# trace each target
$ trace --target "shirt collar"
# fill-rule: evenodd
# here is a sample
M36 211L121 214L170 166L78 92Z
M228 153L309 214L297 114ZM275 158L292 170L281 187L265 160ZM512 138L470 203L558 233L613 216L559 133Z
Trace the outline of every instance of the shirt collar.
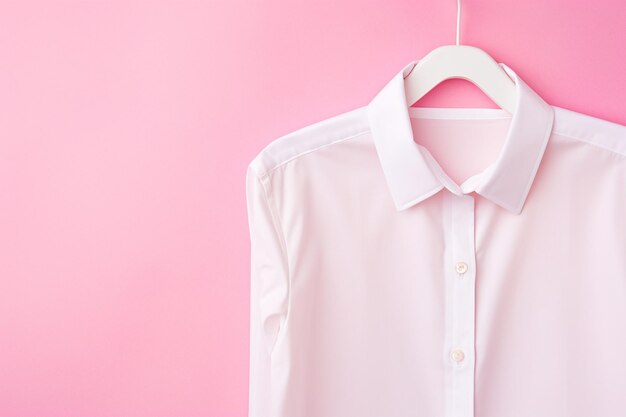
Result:
M395 206L398 211L406 209L426 199L445 187L455 194L466 194L473 191L515 214L520 215L552 130L554 109L532 90L513 70L503 63L498 63L516 83L517 105L510 124L508 133L497 159L482 172L467 179L460 185L455 184L441 168L426 148L414 141L409 112L406 100L404 79L419 61L415 60L409 63L389 81L367 106L367 113L377 153Z

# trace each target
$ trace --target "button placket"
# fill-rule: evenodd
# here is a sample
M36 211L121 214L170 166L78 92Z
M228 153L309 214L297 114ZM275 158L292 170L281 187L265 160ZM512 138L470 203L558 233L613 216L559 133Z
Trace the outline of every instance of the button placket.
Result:
M446 196L447 212L446 243L446 336L445 357L447 362L446 371L446 417L473 417L474 389L474 318L475 277L474 218L474 197L465 194L461 195L451 193Z

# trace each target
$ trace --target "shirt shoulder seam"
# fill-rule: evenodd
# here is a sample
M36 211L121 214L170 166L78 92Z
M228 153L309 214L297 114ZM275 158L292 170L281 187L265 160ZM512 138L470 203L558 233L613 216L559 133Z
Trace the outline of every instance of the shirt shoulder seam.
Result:
M555 126L552 133L561 136L580 141L605 150L612 152L621 156L626 156L626 126L614 122L564 108L556 106L552 106L556 112Z
M305 126L275 139L262 148L249 164L261 179L285 164L307 154L331 145L355 138L370 132L366 111L366 105Z
M368 129L349 136L340 138L326 143L321 144L313 148L305 150L287 159L282 161L276 165L264 171L260 176L263 177L270 175L274 171L284 165L307 154L311 153L326 147L361 136L370 132L370 130Z
M558 130L554 130L553 133L554 134L576 140L610 152L614 153L618 155L626 157L626 150L622 151L618 149L612 148L613 147L603 145L598 142L585 137L573 135L573 134L563 132Z

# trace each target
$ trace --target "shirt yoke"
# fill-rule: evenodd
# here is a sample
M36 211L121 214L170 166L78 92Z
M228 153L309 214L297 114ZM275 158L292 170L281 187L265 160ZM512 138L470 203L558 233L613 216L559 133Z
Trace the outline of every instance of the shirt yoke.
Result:
M367 115L367 106L362 106L305 126L273 140L264 147L260 151L249 164L260 177L264 177L272 171L282 165L301 156L317 150L323 147L366 134L370 131Z
M588 143L596 146L616 153L626 158L626 126L610 121L556 106L552 106L555 111L555 118L552 133L558 135Z
M281 136L273 140L263 147L252 160L249 165L261 179L280 166L299 157L324 147L357 137L370 132L369 122L367 116L367 106L362 106L313 123ZM584 142L616 153L626 158L626 126L610 121L556 106L552 106L555 112L555 116L552 133L567 138Z

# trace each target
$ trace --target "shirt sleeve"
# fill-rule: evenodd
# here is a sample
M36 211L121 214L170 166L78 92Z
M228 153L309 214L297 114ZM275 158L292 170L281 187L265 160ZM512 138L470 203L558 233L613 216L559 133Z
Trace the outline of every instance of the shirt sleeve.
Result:
M246 195L250 242L250 305L249 398L248 417L270 417L272 389L271 378L271 354L287 314L289 286L287 258L282 230L266 179L261 179L255 172L249 165L246 175Z

